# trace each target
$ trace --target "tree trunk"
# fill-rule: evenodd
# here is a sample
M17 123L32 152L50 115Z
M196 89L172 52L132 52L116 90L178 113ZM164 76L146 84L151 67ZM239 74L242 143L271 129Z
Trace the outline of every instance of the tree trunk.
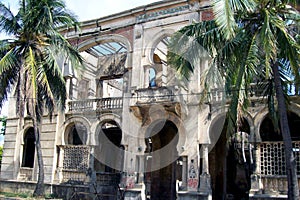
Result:
M38 165L38 178L35 190L34 191L33 196L38 197L44 197L45 193L44 180L44 166L43 162L41 145L40 140L40 136L39 129L37 121L36 108L35 110L36 106L33 102L33 113L32 118L34 129L35 138L37 155Z
M273 63L272 65L274 76L275 87L277 100L278 102L278 108L280 124L285 150L286 169L288 184L288 199L293 200L298 200L299 198L299 192L297 175L297 171L295 158L293 152L292 142L290 134L290 132L287 115L287 111L283 92L279 73L278 64L279 63Z

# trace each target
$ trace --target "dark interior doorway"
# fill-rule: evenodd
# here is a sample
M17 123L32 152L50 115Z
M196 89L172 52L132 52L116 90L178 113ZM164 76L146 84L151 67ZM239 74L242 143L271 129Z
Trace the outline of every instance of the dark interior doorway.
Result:
M226 124L224 127L217 142L214 147L209 154L209 171L211 176L211 180L213 195L213 200L223 200L227 199L236 200L243 200L248 199L249 191L251 187L251 183L250 176L252 172L254 163L252 156L252 148L250 147L249 138L250 129L249 125L246 120L243 120L239 130L228 138L226 136Z
M123 164L123 146L121 145L122 135L122 131L119 127L115 121L109 121L102 124L98 139L99 141L98 145L95 147L94 168L96 172L116 173L120 171L121 171Z
M178 157L176 146L178 142L178 130L175 124L170 121L164 122L158 122L148 128L148 136L145 141L147 148L145 153L149 153L146 162L146 167L147 171L145 175L146 193L148 199L155 200L176 199L176 170L178 162L176 158Z

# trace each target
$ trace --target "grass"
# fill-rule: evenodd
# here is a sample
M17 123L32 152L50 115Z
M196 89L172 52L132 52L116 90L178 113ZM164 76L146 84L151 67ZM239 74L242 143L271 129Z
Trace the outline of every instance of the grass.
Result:
M27 199L35 199L32 195L31 193L18 193L4 192L0 192L0 196L9 197L13 197ZM46 194L45 197L45 199L50 199L55 198L55 195L51 194Z
M32 198L32 194L28 193L18 193L4 192L0 192L0 195L7 197L13 197L28 198Z

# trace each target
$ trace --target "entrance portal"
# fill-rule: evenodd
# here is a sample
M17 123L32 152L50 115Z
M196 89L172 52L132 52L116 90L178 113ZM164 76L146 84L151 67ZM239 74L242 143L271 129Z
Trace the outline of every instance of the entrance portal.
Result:
M116 173L122 170L123 164L123 152L121 143L122 137L122 131L118 126L115 121L109 121L103 124L102 125L101 130L98 136L99 143L100 144L95 147L95 151L94 170L97 172Z
M243 120L243 123L239 130L229 138L226 137L226 128L223 128L222 132L217 142L209 154L209 170L211 177L213 196L213 200L228 199L236 199L240 200L244 199L248 199L248 194L251 186L250 177L251 173L251 169L253 165L252 152L252 147L249 141L249 125L246 120ZM224 119L220 119L215 122L216 127L220 122L218 121L224 121ZM217 130L215 126L213 129Z
M146 162L146 170L145 178L147 197L148 199L155 200L176 199L176 178L177 159L178 155L177 151L176 146L178 142L178 130L175 124L170 121L164 122L158 122L149 130L151 128L148 128L148 134L145 143L146 141L147 148L145 153L148 154Z

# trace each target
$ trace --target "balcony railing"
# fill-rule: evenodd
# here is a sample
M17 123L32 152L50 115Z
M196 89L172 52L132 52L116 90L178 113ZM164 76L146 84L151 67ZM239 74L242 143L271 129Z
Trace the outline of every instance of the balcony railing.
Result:
M69 113L70 112L79 112L98 111L105 111L117 109L122 109L123 105L123 98L121 97L112 97L110 98L101 98L95 99L77 100L68 102Z
M175 96L173 91L174 91L173 87L158 87L156 88L150 88L140 89L135 91L136 93L137 103L146 103L163 102L173 102Z
M277 192L280 194L287 194L287 186L286 165L285 158L284 145L282 141L278 142L263 142L259 144L259 152L260 158L259 167L261 178L262 186L266 193L271 192ZM300 175L300 150L299 152L300 146L300 141L293 141L292 143L293 147L293 151L296 159L297 170L297 174ZM298 179L299 185L300 183L300 179Z
M254 84L250 84L250 86L247 90L249 97L253 99L262 97L267 96L267 84L269 83L257 83L259 84L252 83ZM223 89L217 88L210 90L210 101L213 102L221 102L221 101L226 99L230 99L232 92L226 92L223 87ZM287 85L283 86L285 91L287 91L287 94L290 96L300 95L300 84L291 83L287 83L285 84Z

